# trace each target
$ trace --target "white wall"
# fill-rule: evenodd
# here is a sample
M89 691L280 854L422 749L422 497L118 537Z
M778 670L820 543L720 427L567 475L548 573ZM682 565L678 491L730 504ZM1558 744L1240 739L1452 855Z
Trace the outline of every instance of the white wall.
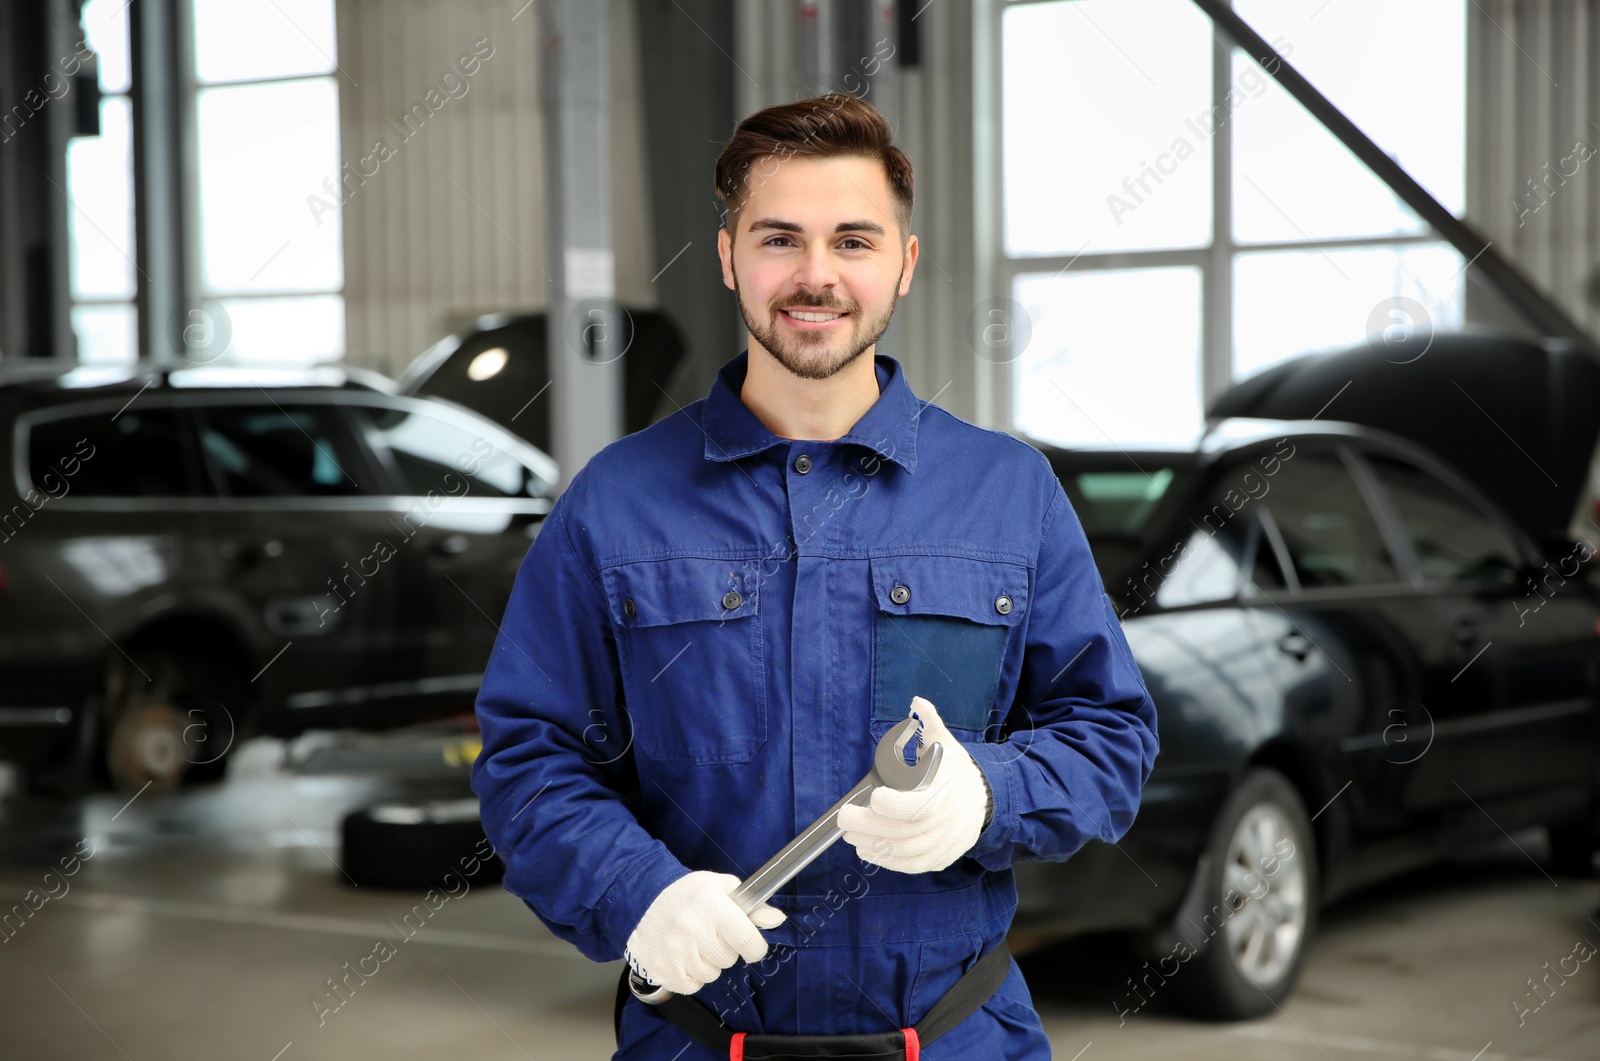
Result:
M338 0L337 15L340 77L341 153L351 175L365 157L365 184L350 176L342 208L348 362L398 375L415 355L466 319L488 311L544 309L547 297L540 96L538 3L516 0ZM627 306L655 307L639 118L635 24L630 0L608 0L612 14L612 191L616 238L616 298ZM435 112L406 138L399 119L432 88ZM473 76L445 78L479 41L480 54L492 53ZM390 147L373 152L379 138Z

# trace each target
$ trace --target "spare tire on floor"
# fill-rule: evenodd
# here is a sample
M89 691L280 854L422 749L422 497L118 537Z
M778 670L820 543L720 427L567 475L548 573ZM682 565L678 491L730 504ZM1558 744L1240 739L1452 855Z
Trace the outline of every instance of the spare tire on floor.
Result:
M451 888L451 880L464 880L474 885L499 883L506 869L486 837L480 821L479 804L475 797L449 800L389 800L346 814L341 826L343 872L355 885L399 889Z

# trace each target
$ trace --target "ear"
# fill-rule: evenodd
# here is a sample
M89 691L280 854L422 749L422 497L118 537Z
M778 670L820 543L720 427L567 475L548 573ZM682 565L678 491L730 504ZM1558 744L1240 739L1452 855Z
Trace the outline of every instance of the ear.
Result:
M717 247L722 270L724 286L730 290L735 290L732 268L732 238L727 228L719 228L717 235Z
M908 295L919 254L919 245L918 238L912 234L908 239L907 246L905 250L905 265L898 293L899 298Z

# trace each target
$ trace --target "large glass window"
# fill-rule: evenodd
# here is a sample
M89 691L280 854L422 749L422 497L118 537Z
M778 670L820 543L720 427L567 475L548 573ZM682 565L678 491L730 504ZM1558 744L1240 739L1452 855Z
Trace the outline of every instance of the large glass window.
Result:
M191 359L205 363L230 360L312 362L338 359L344 348L342 244L338 204L341 199L336 48L332 0L193 0L198 178L199 268L202 294L222 308L226 318L201 322L209 329ZM227 347L210 339L226 328Z
M88 0L80 14L86 49L94 51L100 99L98 136L76 136L68 144L66 164L72 326L77 338L79 360L89 363L130 363L138 357L133 196L132 111L130 101L128 4L120 0ZM73 106L69 99L57 105Z
M1069 254L1086 242L1101 251L1203 246L1212 234L1210 141L1196 136L1187 123L1210 109L1211 23L1189 0L1081 0L1028 5L1007 12L1003 27L1005 231L1007 253L1014 256Z
M1149 437L1149 424L1163 424L1163 438L1175 441L1191 439L1201 427L1201 271L1196 267L1064 273L1058 276L1027 274L1017 276L1012 291L1031 327L1031 337L1016 369L1015 425L1025 434L1064 444L1105 444ZM1161 305L1162 313L1148 313L1150 304Z
M1396 328L1462 326L1466 263L1249 56L1232 48L1223 69L1215 69L1217 32L1191 0L1019 0L1001 8L1003 271L1013 303L1012 334L1032 328L1010 368L1013 425L1031 436L1064 444L1186 441L1200 422L1203 407L1223 386L1299 353L1347 345ZM1451 211L1465 208L1465 1L1461 0L1236 0L1235 10ZM1402 298L1421 305L1429 320L1400 319L1384 309Z

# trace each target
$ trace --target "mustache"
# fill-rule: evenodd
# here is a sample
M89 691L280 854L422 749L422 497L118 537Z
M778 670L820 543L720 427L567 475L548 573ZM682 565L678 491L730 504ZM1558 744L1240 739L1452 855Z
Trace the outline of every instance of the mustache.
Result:
M841 303L830 301L824 302L808 302L794 303L778 306L776 310L816 310L844 312L849 312L847 307Z

